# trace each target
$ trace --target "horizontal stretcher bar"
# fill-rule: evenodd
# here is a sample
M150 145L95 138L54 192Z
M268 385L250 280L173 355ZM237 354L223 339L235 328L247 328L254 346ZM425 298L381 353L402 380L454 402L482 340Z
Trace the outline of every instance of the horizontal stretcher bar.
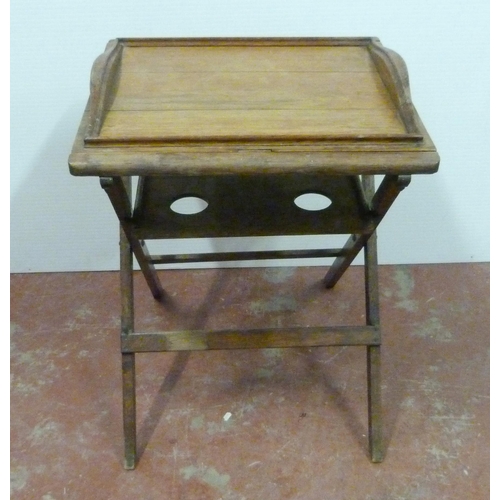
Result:
M304 327L269 329L202 331L204 330L164 332L160 333L137 333L123 334L121 338L122 353L143 352L185 351L210 350L303 347L373 345L380 345L381 337L379 328L374 326L340 326L338 327Z
M225 252L211 253L191 254L185 255L181 254L175 255L154 255L150 256L149 261L153 264L166 264L183 263L206 262L238 261L249 260L300 258L314 258L337 257L345 255L346 251L342 249L315 249L313 250L284 250L262 251L247 251Z

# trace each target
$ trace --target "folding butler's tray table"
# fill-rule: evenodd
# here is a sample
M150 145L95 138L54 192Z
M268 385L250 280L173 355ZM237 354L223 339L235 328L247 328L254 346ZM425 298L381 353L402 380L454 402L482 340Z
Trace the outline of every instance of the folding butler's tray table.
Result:
M367 346L369 447L373 462L383 460L381 419L379 310L378 306L376 228L401 190L407 186L412 174L434 173L438 168L439 156L412 103L406 67L400 56L382 46L377 38L256 39L119 39L111 41L92 67L90 98L68 163L73 176L99 176L121 223L120 255L122 312L121 343L123 370L123 402L125 441L125 468L134 468L136 460L135 382L134 357L136 352L308 346L358 345ZM136 333L133 318L132 254L136 258L155 299L163 294L154 264L309 257L336 257L324 280L325 287L333 287L363 248L365 269L366 326L341 326L229 331L178 331L159 333ZM149 255L144 239L294 235L344 234L349 236L343 249L332 249L212 253L185 255ZM299 196L312 192L329 198L329 206L321 210L300 209ZM203 199L207 207L197 213L187 214L175 209L175 201L191 196ZM131 205L131 176L139 176L135 207ZM376 191L374 177L378 174L384 177Z

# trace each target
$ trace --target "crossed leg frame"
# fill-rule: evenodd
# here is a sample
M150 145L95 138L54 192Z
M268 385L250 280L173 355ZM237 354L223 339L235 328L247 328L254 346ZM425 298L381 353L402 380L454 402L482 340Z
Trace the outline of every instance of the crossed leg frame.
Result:
M324 285L329 289L335 285L360 252L364 250L364 268L366 319L366 326L348 326L250 330L244 331L190 331L151 333L135 333L134 326L133 257L134 254L154 298L160 300L163 292L153 264L174 261L149 254L145 242L134 235L130 178L112 177L101 177L101 184L107 193L120 221L120 279L121 301L121 336L124 442L124 469L135 469L137 445L136 439L135 353L192 350L256 348L279 347L361 345L366 346L367 358L368 428L369 455L372 462L381 462L384 456L382 418L381 387L381 335L380 331L376 228L400 192L409 184L411 177L404 175L386 175L376 192L373 175L362 176L361 183L365 201L371 215L363 234L352 234L343 249L327 251L297 251L260 252L254 258L337 256L324 279ZM250 258L247 252L217 255L213 260L241 260ZM186 257L186 262L209 260L202 257Z

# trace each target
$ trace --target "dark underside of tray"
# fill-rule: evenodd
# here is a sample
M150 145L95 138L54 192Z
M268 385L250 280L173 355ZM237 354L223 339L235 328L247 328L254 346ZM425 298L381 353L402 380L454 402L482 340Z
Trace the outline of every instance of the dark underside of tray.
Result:
M222 237L286 235L317 234L343 234L362 233L369 230L371 216L363 197L357 176L316 176L283 174L272 176L261 175L241 176L230 175L181 177L177 176L144 177L140 181L136 206L133 219L133 231L139 239L171 238ZM313 193L325 196L331 200L331 204L323 210L306 210L297 206L294 199L305 193ZM193 214L176 213L171 207L173 202L184 197L195 197L203 199L208 205L201 212Z

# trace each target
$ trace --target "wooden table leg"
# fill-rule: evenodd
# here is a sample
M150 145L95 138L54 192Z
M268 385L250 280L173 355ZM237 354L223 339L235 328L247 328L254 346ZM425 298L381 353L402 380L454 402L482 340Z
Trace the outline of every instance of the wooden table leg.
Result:
M136 461L136 409L135 386L135 353L122 353L122 373L124 444L125 451L124 464L124 469L134 469ZM128 335L134 332L133 268L133 256L131 246L122 227L120 230L120 280L122 309L121 314L121 329L122 335Z
M367 356L366 360L367 364L368 388L368 436L370 455L372 462L380 462L384 459L383 442L382 410L381 371L381 345L367 346ZM377 257L377 236L375 232L368 241L365 247L365 279L366 301L366 324L372 326L380 327Z
M381 395L381 346L367 346L367 365L368 387L368 427L369 449L370 457L372 462L377 463L382 462L384 457L383 442L382 412Z
M367 346L367 378L368 400L368 429L369 451L372 462L381 462L384 456L383 443L382 410L381 385L381 346L377 345ZM365 244L364 251L366 324L371 326L380 327L379 300L378 271L377 240L376 232L374 232ZM374 192L374 182L373 177L367 177L362 180L367 194L371 199Z
M124 434L124 468L130 470L134 469L136 464L136 410L135 387L135 353L122 353L122 372L123 394L123 412Z
M381 345L367 346L367 378L368 400L368 427L369 451L372 462L380 462L384 459L383 440L382 411L381 376ZM379 308L378 267L376 233L374 233L368 241L365 247L365 267L366 323L371 326L380 327Z

